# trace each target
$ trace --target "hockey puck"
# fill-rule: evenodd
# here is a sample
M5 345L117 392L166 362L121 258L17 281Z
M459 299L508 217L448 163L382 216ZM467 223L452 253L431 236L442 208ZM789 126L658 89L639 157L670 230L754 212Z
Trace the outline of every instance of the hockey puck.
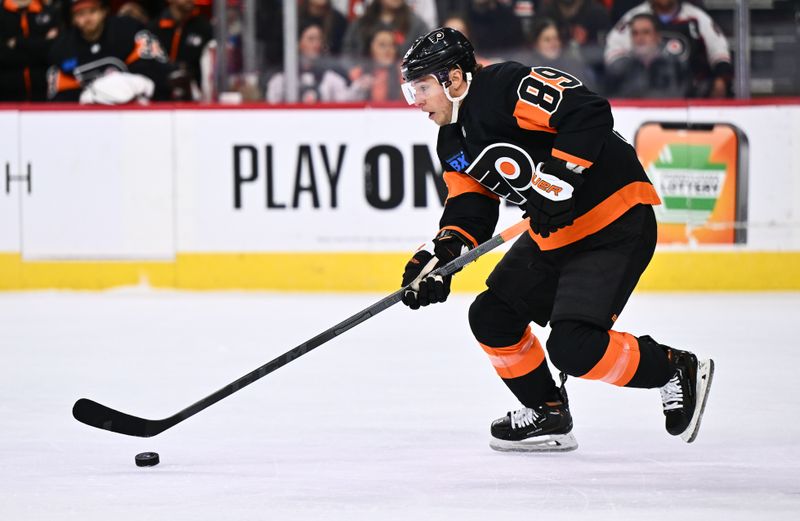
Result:
M140 467L148 467L157 465L160 461L159 454L154 452L144 452L136 455L135 460L136 465Z

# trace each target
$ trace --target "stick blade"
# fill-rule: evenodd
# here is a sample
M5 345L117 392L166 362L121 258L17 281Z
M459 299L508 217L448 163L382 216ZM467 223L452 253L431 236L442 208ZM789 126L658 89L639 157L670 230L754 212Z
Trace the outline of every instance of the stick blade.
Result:
M82 398L74 404L72 412L74 418L80 422L93 427L131 436L144 437L151 437L162 431L160 421L149 420L129 415L113 409L88 399Z

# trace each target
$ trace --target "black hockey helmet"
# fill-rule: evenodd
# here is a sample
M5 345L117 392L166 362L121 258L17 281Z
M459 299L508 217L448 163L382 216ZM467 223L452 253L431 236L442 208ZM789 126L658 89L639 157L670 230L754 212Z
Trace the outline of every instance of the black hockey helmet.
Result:
M449 72L453 67L458 67L465 73L474 73L476 66L476 61L473 46L461 32L451 28L443 27L434 30L416 40L403 57L401 68L402 75L404 82L410 82L433 73L439 82L445 84L449 82Z

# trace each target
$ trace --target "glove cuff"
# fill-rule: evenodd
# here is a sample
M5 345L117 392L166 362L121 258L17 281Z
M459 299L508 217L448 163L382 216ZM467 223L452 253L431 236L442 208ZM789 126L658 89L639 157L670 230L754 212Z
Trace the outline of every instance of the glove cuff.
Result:
M434 238L434 241L444 238L455 238L470 250L474 248L478 244L474 237L472 237L469 233L462 229L454 226L448 226L441 229Z

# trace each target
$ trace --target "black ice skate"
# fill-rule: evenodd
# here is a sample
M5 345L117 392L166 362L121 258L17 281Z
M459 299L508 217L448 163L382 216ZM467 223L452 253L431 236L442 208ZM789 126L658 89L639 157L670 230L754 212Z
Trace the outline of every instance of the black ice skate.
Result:
M491 436L490 447L495 450L502 451L537 452L562 452L574 450L578 447L576 439L571 432L573 425L571 415L569 411L568 404L564 402L557 405L542 405L535 408L524 408L507 413L505 417L495 420L491 426Z
M696 356L692 353L671 348L665 346L672 366L675 368L675 372L667 384L660 388L664 414L666 418L666 429L672 435L681 437L685 442L690 443L696 439L705 407L714 372L714 363L712 359L698 361Z

